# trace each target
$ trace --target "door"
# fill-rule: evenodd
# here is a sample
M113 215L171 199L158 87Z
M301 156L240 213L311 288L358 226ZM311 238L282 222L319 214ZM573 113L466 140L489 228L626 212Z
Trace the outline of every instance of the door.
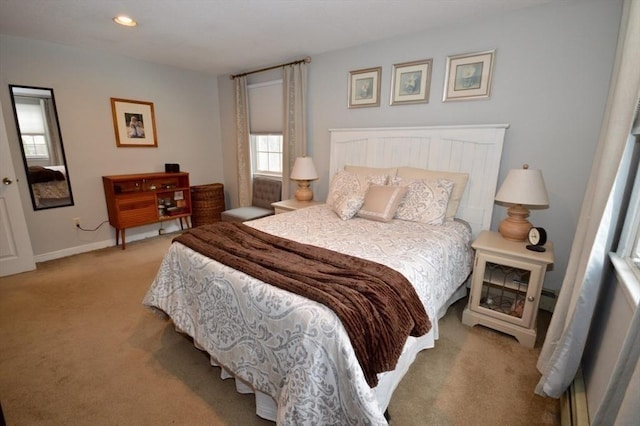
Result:
M3 182L0 182L0 276L6 276L35 269L35 263L21 200L15 175L15 170L11 158L6 128L1 104L0 106L0 178Z

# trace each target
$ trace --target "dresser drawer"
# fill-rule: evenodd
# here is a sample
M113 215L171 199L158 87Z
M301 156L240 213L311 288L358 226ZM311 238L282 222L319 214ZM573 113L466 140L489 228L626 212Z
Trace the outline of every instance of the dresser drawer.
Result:
M116 200L116 204L118 212L118 228L124 228L141 225L158 221L158 209L155 195L150 194L133 197L121 197Z

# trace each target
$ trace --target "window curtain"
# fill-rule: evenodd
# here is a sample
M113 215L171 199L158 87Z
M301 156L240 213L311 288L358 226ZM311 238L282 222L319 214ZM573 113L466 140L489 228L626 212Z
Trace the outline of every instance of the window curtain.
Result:
M296 187L289 178L296 158L302 156L306 156L306 103L307 77L306 62L302 62L297 64L289 65L283 67L283 94L284 108L283 141L282 194L284 200L292 197Z
M236 143L238 183L238 189L239 207L251 206L252 201L251 166L250 153L249 102L248 103L247 76L239 76L234 79L234 87L235 99Z
M610 90L598 144L572 247L567 270L537 365L542 376L535 390L536 394L559 398L572 382L580 364L597 300L609 262L608 257L617 217L609 196L615 189L616 178L628 140L640 94L640 0L625 0ZM614 424L601 418L602 424ZM615 387L607 391L615 392ZM626 388L618 391L624 393Z

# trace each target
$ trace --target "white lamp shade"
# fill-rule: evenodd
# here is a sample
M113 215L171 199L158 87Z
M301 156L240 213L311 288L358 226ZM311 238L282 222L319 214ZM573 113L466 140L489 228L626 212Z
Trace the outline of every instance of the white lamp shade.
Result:
M318 179L318 175L311 157L298 157L295 161L290 177L291 179L296 180L313 180Z
M513 204L518 204L532 206L548 206L549 203L548 196L542 175L541 170L530 169L526 168L510 170L495 198L496 201Z

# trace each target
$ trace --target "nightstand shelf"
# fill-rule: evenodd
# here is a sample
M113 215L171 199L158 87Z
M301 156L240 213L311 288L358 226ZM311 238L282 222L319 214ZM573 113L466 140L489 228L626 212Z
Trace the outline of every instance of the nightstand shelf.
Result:
M509 241L496 232L483 231L471 246L476 250L476 254L468 304L463 313L462 323L472 326L480 324L514 336L523 346L534 347L536 338L536 322L540 296L547 267L553 263L553 245L549 242L545 245L546 251L541 253L526 250L526 243Z

